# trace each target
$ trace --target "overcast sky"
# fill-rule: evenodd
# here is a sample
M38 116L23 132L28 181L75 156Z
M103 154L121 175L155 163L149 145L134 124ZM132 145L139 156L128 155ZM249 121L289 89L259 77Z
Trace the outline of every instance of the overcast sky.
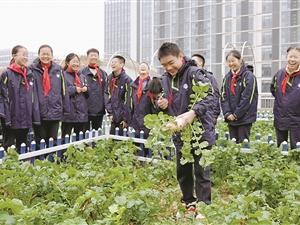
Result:
M100 52L101 58L103 57L104 47L104 0L16 0L0 0L0 49L10 49L15 45L20 44L25 46L31 51L37 51L40 45L44 44L48 44L52 46L54 51L54 56L64 56L71 52L81 54L85 54L87 49L93 47L97 48Z

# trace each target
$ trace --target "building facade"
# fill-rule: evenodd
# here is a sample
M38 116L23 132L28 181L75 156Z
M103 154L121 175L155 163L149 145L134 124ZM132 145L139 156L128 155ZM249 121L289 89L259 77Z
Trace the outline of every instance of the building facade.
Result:
M110 55L117 51L123 51L130 55L134 60L151 62L160 75L163 71L156 57L156 51L163 42L169 41L176 42L188 57L197 52L206 57L206 68L214 73L220 85L228 69L225 62L226 53L233 48L242 51L245 62L254 65L254 72L258 80L259 102L259 108L273 108L273 100L269 89L272 78L276 71L286 64L286 51L289 46L300 46L300 1L296 0L218 0L122 0L111 1L105 8L105 22L105 54Z

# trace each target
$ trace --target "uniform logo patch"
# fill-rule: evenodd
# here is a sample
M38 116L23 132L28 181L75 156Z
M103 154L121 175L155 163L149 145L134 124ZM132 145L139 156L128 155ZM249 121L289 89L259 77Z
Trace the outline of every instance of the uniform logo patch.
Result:
M183 86L184 89L188 89L188 84L185 83Z
M33 83L31 80L29 83L32 87Z
M120 89L123 89L123 86L120 86Z
M55 75L57 76L58 79L60 76L60 74Z
M300 82L298 85L298 88L300 88Z

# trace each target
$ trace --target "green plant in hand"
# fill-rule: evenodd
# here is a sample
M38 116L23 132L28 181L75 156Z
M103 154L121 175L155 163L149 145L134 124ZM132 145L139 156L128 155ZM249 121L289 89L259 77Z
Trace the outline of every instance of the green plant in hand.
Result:
M151 130L148 138L146 142L146 147L151 149L153 151L153 155L159 156L159 153L168 154L170 148L174 148L171 139L172 139L172 135L180 133L183 144L181 151L182 154L181 163L184 164L188 162L193 162L194 160L192 153L193 148L196 155L207 154L206 150L202 149L207 146L207 142L200 142L203 131L201 121L197 118L190 124L182 128L177 126L176 119L161 112L158 114L149 114L144 118L145 126ZM192 109L195 104L203 99L207 96L209 89L209 85L199 82L193 82L192 90L192 94L190 96L190 101L189 108ZM208 161L201 160L202 166L208 166Z

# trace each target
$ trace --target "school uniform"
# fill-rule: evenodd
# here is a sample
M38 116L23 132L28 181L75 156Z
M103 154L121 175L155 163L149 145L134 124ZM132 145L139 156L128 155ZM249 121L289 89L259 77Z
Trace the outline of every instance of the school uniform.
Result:
M12 63L9 67L1 76L1 96L4 107L4 111L5 117L2 121L3 133L3 143L5 150L12 145L15 145L18 151L22 142L28 145L27 140L27 135L29 130L32 126L32 123L40 124L40 116L38 103L36 93L34 90L35 86L34 84L35 82L33 74L31 70L26 67L22 71L16 64Z
M274 126L276 130L277 143L278 148L283 141L288 141L288 133L290 136L290 143L291 149L296 148L296 143L300 141L300 133L299 129L300 123L300 86L300 71L293 73L295 74L288 75L285 68L283 68L277 72L273 78L271 86L271 93L275 98L273 111L274 115Z
M35 138L38 147L41 139L45 140L48 146L49 142L49 138L53 137L54 141L54 145L56 145L57 136L58 136L59 123L62 119L64 114L69 114L70 108L69 95L67 91L62 69L59 65L52 61L49 65L42 65L40 61L38 60L30 66L36 80L35 85L36 83L35 91L36 89L39 105L41 121L41 125L33 125Z
M64 71L63 73L69 96L70 108L70 114L64 114L62 120L62 137L65 137L66 134L71 135L72 128L76 134L76 139L79 140L79 132L81 131L85 134L86 128L86 124L88 121L88 106L87 101L88 95L88 91L83 93L77 93L76 86L80 86L83 87L87 85L84 75L80 74L75 75L75 72Z
M243 64L238 74L233 74L232 71L229 71L224 78L221 90L221 104L222 110L225 120L228 124L230 136L231 139L234 138L236 139L237 143L242 143L245 138L249 140L252 123L256 121L257 115L257 106L258 100L257 83L256 78L251 71L249 71ZM232 113L237 119L233 121L229 121L225 118Z
M82 69L81 73L85 76L86 81L89 88L89 95L87 99L88 109L88 118L87 129L90 130L90 124L92 125L92 129L98 130L102 125L103 117L105 113L105 89L107 85L107 76L106 72L101 69L97 67L93 67L89 66Z
M221 111L220 108L220 92L219 87L217 81L212 72L208 71L204 69L202 70L205 72L204 75L210 81L212 88L213 96L213 100L212 113L214 120L214 124L216 125L218 117L219 117Z
M131 121L130 126L133 127L136 133L136 137L139 138L140 136L140 131L144 131L144 139L148 138L150 130L144 125L144 117L149 114L153 114L158 112L158 110L155 104L155 99L152 98L150 92L149 94L148 86L150 81L150 77L149 76L142 80L141 80L139 76L131 85Z
M108 84L106 92L107 96L107 101L105 105L107 110L108 114L112 115L112 120L111 125L110 134L115 134L115 128L119 126L120 132L122 129L121 122L123 121L129 124L131 119L130 104L130 85L132 80L126 73L124 69L119 76L115 76L112 72L108 77Z
M210 168L204 168L199 165L200 156L197 155L193 152L197 149L191 149L194 159L194 163L187 163L183 165L179 162L182 156L181 151L183 144L180 133L178 133L173 136L173 141L176 149L177 177L182 193L182 199L187 205L195 201L202 201L208 204L211 204L211 191ZM209 80L204 76L204 71L195 66L195 62L185 57L184 58L184 63L182 67L175 76L175 77L166 72L162 77L162 85L164 93L168 101L168 106L165 111L172 116L177 116L189 111L190 97L192 93L192 86L199 81L209 84ZM201 141L207 141L209 145L208 150L215 143L214 124L212 113L213 94L212 94L211 85L207 96L203 100L198 102L193 106L192 110L194 110L196 114L196 118L201 121L204 131ZM196 194L196 198L194 195L194 190Z

